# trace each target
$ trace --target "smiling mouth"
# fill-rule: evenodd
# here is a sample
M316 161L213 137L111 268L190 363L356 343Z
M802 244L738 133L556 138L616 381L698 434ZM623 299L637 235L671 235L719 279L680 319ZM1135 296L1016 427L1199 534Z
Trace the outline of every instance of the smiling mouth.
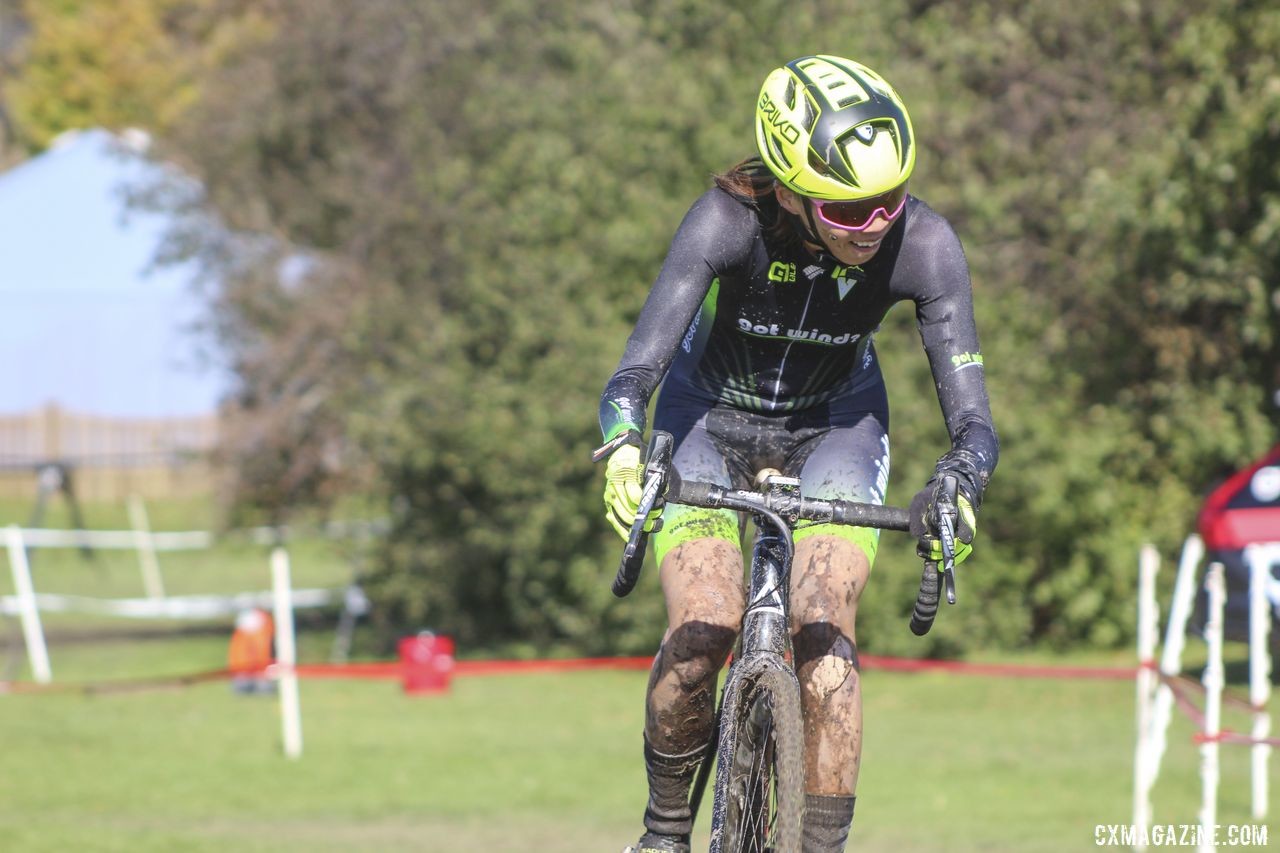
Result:
M883 238L879 238L869 242L849 241L856 247L862 249L869 249L877 247L881 242Z

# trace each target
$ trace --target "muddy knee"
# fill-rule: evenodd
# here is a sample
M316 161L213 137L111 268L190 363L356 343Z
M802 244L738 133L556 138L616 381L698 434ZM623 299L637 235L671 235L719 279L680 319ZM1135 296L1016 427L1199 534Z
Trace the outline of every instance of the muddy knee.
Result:
M664 642L654 666L646 709L645 734L657 750L672 754L699 748L709 738L713 722L716 676L734 641L737 629L703 622L689 622L676 627Z
M850 680L850 675L859 669L856 646L852 639L832 624L819 622L805 625L793 637L793 646L797 669L802 685L821 701L826 701Z
M670 627L660 652L660 666L663 677L673 680L685 692L713 679L727 657L736 637L745 605L742 583L741 555L737 548L713 538L684 543L664 560L661 571Z
M664 641L660 653L661 664L681 692L690 693L712 682L729 654L736 637L736 627L723 626L701 621L691 621L675 627Z

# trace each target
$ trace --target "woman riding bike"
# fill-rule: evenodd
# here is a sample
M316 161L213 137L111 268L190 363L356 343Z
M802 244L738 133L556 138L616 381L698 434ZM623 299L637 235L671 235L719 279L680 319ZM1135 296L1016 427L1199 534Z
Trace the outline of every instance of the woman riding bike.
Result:
M874 71L849 59L823 55L798 58L767 75L755 108L757 154L719 175L681 222L620 362L602 395L600 420L608 455L605 494L606 514L625 540L639 508L646 406L661 382L653 426L675 436L674 467L681 478L750 489L755 472L768 466L801 478L811 496L883 503L889 470L887 397L871 336L897 301L912 301L952 446L912 505L929 532L920 541L921 556L939 559L934 485L948 473L958 480L957 563L970 553L978 508L998 454L974 321L968 268L958 238L947 221L907 190L917 152L907 108L892 87ZM744 609L739 519L733 512L668 506L654 543L669 625L653 666L647 692L643 745L650 793L637 853L689 851L689 787L712 733L716 676L732 647ZM804 853L843 851L853 816L861 747L861 700L855 634L856 605L868 579L878 542L876 531L819 524L798 530L791 584L793 646L805 720L805 783Z

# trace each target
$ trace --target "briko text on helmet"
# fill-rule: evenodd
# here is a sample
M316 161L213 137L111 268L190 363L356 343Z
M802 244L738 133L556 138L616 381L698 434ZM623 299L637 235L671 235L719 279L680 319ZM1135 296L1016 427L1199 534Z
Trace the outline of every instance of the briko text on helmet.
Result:
M779 106L775 104L767 94L762 92L759 100L758 107L771 126L777 130L788 142L794 144L798 141L800 134L799 129L792 123L782 116Z

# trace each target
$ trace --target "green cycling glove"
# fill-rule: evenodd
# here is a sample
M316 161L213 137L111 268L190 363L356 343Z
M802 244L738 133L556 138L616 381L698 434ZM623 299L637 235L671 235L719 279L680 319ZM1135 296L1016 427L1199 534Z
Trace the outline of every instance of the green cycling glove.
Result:
M938 533L936 508L934 504L934 488L930 485L916 495L911 504L911 514L913 530L919 529L917 551L918 555L926 560L939 563L943 560L941 540ZM971 553L974 537L976 533L976 514L968 498L961 492L956 501L958 516L956 523L954 546L954 563L959 566Z
M976 531L976 510L981 504L985 480L972 453L961 449L954 449L941 458L929 483L911 500L910 511L911 533L918 537L917 555L932 562L942 562L942 546L939 535L937 502L940 482L945 475L956 478L957 491L956 498L957 517L955 527L954 561L958 565L970 555Z
M640 459L640 448L632 444L623 444L609 456L606 466L606 480L604 498L607 519L624 541L629 540L631 528L638 512L643 490L643 480L644 466ZM644 527L645 532L652 532L658 525L663 509L659 506L651 511Z

